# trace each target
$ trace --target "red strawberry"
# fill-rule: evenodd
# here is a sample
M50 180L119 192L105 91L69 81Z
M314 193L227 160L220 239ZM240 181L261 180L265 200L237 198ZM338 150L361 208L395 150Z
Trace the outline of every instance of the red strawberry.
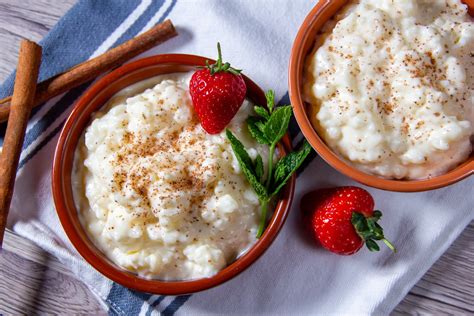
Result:
M220 44L218 42L218 59L216 63L212 65L207 64L206 68L196 71L193 75L190 81L190 92L194 107L203 128L210 134L216 134L222 131L232 119L239 109L243 102L246 94L246 85L239 70L232 68L229 63L222 63Z
M301 200L300 205L301 212L304 217L311 216L314 210L317 208L326 200L333 190L334 189L328 188L323 188L325 189L320 189L316 191L310 192L304 195Z
M381 240L391 249L395 252L394 246L384 237L382 229L377 222L383 214L379 211L374 211L374 201L371 195L364 189L352 186L318 190L306 194L303 198L301 208L303 210L304 220L309 226L313 236L323 247L333 252L344 255L350 255L358 251L362 246L364 242L370 251L377 251L380 249L375 240Z

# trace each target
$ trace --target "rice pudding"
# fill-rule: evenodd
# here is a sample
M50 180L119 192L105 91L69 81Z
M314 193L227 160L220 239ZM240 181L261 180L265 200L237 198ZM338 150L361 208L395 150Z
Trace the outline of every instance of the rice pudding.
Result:
M467 159L472 151L474 88L474 23L467 11L467 7L459 1L432 0L404 1L380 0L352 1L331 21L325 25L305 65L305 98L309 104L309 115L313 125L329 147L348 162L363 171L387 178L406 179L423 179L443 174Z
M260 216L258 198L243 175L224 132L216 135L208 135L202 128L195 115L188 91L190 73L159 76L134 85L117 94L98 112L94 114L92 121L85 131L76 150L73 171L74 198L82 223L91 239L116 264L143 277L167 280L188 280L212 276L232 262L255 243ZM252 103L246 100L228 127L249 149L249 155L255 158L258 153L265 157L269 156L265 146L258 145L248 133L245 121L253 111Z

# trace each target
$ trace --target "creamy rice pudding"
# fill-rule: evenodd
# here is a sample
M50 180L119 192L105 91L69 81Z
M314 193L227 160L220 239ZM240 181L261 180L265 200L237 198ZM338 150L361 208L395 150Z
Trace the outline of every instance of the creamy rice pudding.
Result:
M305 98L310 104L310 117L319 134L330 147L347 161L363 171L388 178L405 179L424 179L443 174L468 158L472 150L474 89L474 22L467 12L467 7L459 1L431 0L405 1L379 0L352 1L332 22L326 24L305 66Z
M188 85L191 74L171 74L150 79L130 87L116 95L103 109L96 113L81 139L76 152L73 173L73 184L75 201L83 224L90 237L103 252L116 264L147 278L158 278L164 280L186 280L212 276L233 261L256 242L256 234L260 217L258 198L244 177L225 134L209 135L202 128L195 116L188 90ZM265 158L268 154L265 147L257 144L248 134L245 121L253 111L253 105L246 100L228 127L244 144L253 158L259 153Z

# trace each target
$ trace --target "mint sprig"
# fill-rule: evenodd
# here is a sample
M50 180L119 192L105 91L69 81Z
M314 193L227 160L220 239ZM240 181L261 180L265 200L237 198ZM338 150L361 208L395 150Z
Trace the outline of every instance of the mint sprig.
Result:
M270 89L266 94L267 108L260 106L255 106L254 110L258 117L251 116L247 120L247 124L249 132L254 139L259 143L269 146L268 164L266 176L264 179L264 170L262 157L258 155L255 160L251 159L241 142L234 136L230 130L226 130L226 134L243 173L254 190L258 197L261 207L261 218L257 234L257 238L261 237L265 228L268 208L268 206L273 197L277 195L287 182L291 176L301 165L311 151L311 146L305 141L302 147L299 151L293 152L282 158L274 165L274 154L277 144L286 133L292 114L292 110L291 105L280 106L275 109L274 98L274 92Z

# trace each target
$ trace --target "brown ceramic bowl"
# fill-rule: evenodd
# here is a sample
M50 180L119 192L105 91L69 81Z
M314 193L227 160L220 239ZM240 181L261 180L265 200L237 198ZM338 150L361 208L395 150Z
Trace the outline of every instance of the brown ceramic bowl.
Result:
M443 187L456 182L473 174L474 172L474 151L466 161L447 173L433 178L422 180L391 180L365 173L350 165L345 162L328 147L313 127L307 113L307 105L303 100L303 76L305 60L312 49L316 38L322 26L336 14L349 0L320 0L317 4L307 16L304 21L298 32L292 48L289 66L289 91L291 102L293 106L296 119L301 129L303 134L312 146L325 161L340 172L357 181L366 185L385 190L407 192L412 192L429 190ZM463 0L468 5L470 14L474 17L474 0Z
M140 277L117 266L100 251L88 237L79 220L77 210L74 204L71 180L74 153L80 137L90 120L91 114L99 109L117 92L130 85L145 79L161 74L190 71L205 65L206 58L192 55L174 54L154 56L136 61L118 68L95 83L80 97L64 126L59 138L54 157L52 177L52 187L55 205L62 225L71 242L80 254L96 269L104 275L114 281L129 288L150 293L168 295L177 295L196 292L207 289L220 284L234 277L248 267L262 255L276 237L286 219L293 196L295 184L294 175L281 194L273 214L263 235L251 249L231 264L212 277L188 281L165 281L145 279ZM247 97L255 103L266 104L265 97L261 89L248 78L244 77L247 87ZM279 147L283 153L291 149L290 138L286 135Z

